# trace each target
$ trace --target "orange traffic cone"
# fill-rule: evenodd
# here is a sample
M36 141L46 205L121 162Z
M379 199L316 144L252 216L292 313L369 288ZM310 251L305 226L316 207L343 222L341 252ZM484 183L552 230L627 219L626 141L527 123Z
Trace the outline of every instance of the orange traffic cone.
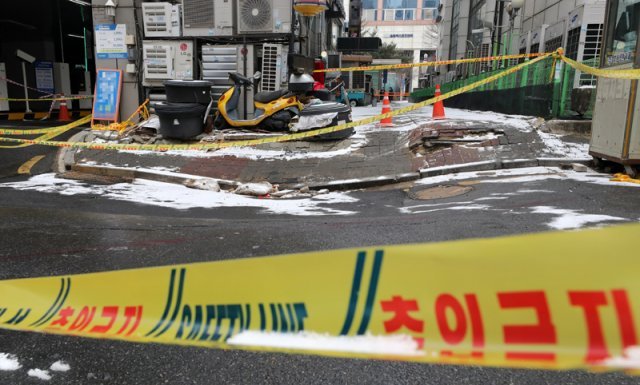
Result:
M71 121L71 120L67 106L66 100L61 100L60 103L59 113L58 117L58 121Z
M433 107L432 116L433 119L444 119L445 117L445 112L443 102L441 99L440 101L436 102ZM440 85L436 85L435 96L436 97L441 96Z
M383 101L382 112L380 113L384 114L390 112L391 112L391 107L389 99L389 92L385 90ZM393 126L392 119L391 117L387 117L389 118L385 118L380 121L380 126L385 127L389 127Z

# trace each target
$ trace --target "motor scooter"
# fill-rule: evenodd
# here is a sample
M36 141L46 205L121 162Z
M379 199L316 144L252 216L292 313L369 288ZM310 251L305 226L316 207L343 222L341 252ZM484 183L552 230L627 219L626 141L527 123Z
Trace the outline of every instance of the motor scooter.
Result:
M233 127L237 128L262 129L273 131L303 131L331 126L351 121L351 110L349 106L333 102L324 102L319 99L320 94L330 94L326 89L323 93L314 89L314 79L301 68L294 70L289 79L289 89L266 92L259 92L254 95L255 114L252 119L243 120L239 119L238 108L241 93L240 88L254 86L254 80L244 77L237 73L229 73L230 80L234 83L219 99L218 108L214 120L214 128L221 129ZM315 139L328 140L342 139L349 136L353 133L353 129L321 135ZM260 78L259 73L253 76L257 82Z
M218 101L218 110L215 115L214 122L214 128L221 129L232 127L239 128L258 128L273 131L279 131L288 129L288 125L292 117L297 115L304 107L295 93L288 90L282 90L259 92L255 94L253 99L255 110L254 116L246 120L240 119L238 109L242 87L254 87L254 79L259 82L260 76L257 72L253 79L244 77L237 73L229 73L229 77L233 84L227 91L222 94Z

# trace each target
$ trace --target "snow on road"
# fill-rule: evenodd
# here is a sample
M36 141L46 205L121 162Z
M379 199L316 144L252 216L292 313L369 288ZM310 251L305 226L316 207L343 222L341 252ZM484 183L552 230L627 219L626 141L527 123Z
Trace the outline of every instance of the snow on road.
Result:
M624 369L640 369L640 346L630 346L626 348L625 347L623 356L619 356L611 357L603 361L603 365L611 368Z
M70 365L62 360L58 360L52 364L48 370L36 368L31 368L26 372L27 376L37 378L46 381L50 380L53 376L49 371L60 372L66 372L71 369ZM20 369L24 366L21 365L17 356L13 354L4 353L0 353L0 371L15 371ZM0 383L6 383L2 381L2 376L0 373Z
M49 369L52 371L61 372L65 372L70 370L71 368L69 364L63 361L59 361L61 360L55 362L51 365Z
M541 131L537 131L538 136L540 137L546 148L543 152L548 155L568 158L581 159L592 159L588 152L589 150L589 143L576 143L562 140L563 135L559 135L550 133L546 133Z
M18 358L15 355L6 353L0 353L0 371L12 371L20 369L22 366L19 362Z
M481 178L477 183L518 183L529 182L552 179L561 180L566 180L568 179L580 182L611 186L628 187L640 187L640 185L628 182L616 182L610 181L611 175L593 172L589 172L583 173L570 170L565 170L555 167L529 167L525 168L503 169L498 170L456 173L422 179L416 182L417 185L435 185L455 181Z
M333 208L326 206L341 203L353 203L359 201L345 193L329 193L303 199L258 199L226 192L215 192L191 189L180 185L137 179L130 183L122 183L110 185L94 185L72 180L59 178L52 174L41 174L33 177L25 181L0 184L0 187L59 194L69 196L83 194L95 195L111 199L183 210L195 208L240 207L253 207L263 209L266 213L295 215L302 216L335 215L347 215L356 214L352 211Z
M606 174L588 173L583 173L551 167L530 167L532 168L507 169L492 171L470 172L452 174L422 179L415 183L419 186L434 186L472 179L474 184L489 183L525 183L552 179L561 180L572 180L584 183L623 187L640 187L640 185L626 182L616 182L610 181L611 176ZM471 200L458 201L439 203L422 203L400 208L400 212L408 214L417 214L450 210L454 211L477 210L507 212L514 213L513 211L497 208L489 205L490 201L503 201L513 197L528 194L550 194L554 191L537 189L522 188L513 192L497 193ZM625 221L629 219L615 216L585 213L581 210L572 210L547 206L536 206L532 207L522 207L516 213L549 215L553 217L546 225L550 228L559 230L576 229L587 225L608 222Z
M31 377L35 377L40 379L43 380L49 380L53 377L49 374L49 370L36 369L38 368L34 369L30 369L27 374Z
M357 336L333 336L311 332L285 333L250 331L243 331L227 340L228 345L243 346L254 346L289 349L343 352L377 354L388 356L398 355L407 356L421 356L426 353L418 348L418 344L411 336L403 335L375 336L371 335Z
M560 209L547 206L538 206L529 208L532 213L541 214L549 214L557 216L552 221L547 224L551 228L559 230L574 229L582 227L587 224L614 221L624 221L626 218L617 217L606 215L583 214L579 211L575 210Z

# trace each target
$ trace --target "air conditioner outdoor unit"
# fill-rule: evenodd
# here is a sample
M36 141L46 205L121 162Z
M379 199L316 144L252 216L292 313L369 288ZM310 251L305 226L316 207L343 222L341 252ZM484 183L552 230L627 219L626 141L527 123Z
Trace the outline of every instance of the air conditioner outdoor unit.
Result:
M239 34L278 33L289 33L291 30L291 20L292 4L291 0L238 0L238 21L237 25Z
M283 46L280 44L264 44L262 52L262 70L261 91L275 91L281 89L282 81L283 59Z
M234 35L234 30L235 0L183 0L183 36L229 36Z
M189 41L147 40L143 42L143 59L144 73L143 84L146 86L161 86L164 81L174 79L189 80L193 80L193 42Z
M162 2L152 3L146 2L142 4L143 21L145 37L173 37L180 36L180 4L173 5L167 2Z

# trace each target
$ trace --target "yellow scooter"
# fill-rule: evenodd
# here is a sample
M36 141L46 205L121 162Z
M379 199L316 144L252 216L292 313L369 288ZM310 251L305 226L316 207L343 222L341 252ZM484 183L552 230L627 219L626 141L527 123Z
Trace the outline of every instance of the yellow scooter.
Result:
M244 120L239 117L238 109L241 93L241 87L252 87L255 80L244 77L237 73L229 73L229 78L235 84L220 96L218 103L218 110L215 115L214 124L214 129L221 129L233 127L240 128L258 128L273 131L277 131L286 130L292 117L298 115L304 106L298 99L297 95L288 90L279 90L275 91L259 92L254 95L254 101L255 111L254 116L250 119Z

